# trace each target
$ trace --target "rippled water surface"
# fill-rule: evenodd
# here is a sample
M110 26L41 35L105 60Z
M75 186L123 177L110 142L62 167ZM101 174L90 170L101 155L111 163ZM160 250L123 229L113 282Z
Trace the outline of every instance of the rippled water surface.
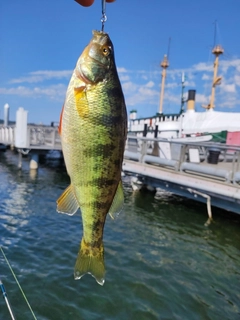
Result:
M91 276L87 275L77 282L73 278L73 270L82 234L82 226L80 212L71 217L57 213L55 201L70 182L64 169L57 167L55 163L42 164L36 174L29 172L27 159L23 163L22 171L17 169L17 156L9 151L0 155L0 243L27 297L38 320L117 319L151 319L240 319L240 218L235 215L230 215L217 209L213 210L214 222L206 227L207 213L205 205L192 202L161 192L155 196L148 194L132 192L128 178L124 178L125 196L125 209L116 220L107 219L104 235L106 274L106 281L103 287L97 284ZM15 281L3 256L0 251L0 277L4 284L13 310L18 320L34 319ZM11 319L3 297L0 301L0 319Z

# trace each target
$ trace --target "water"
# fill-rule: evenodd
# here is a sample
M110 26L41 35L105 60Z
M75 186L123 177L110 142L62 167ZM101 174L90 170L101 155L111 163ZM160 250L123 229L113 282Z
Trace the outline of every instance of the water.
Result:
M27 161L23 161L23 168L20 172L17 168L17 157L9 151L0 155L0 225L1 245L12 266L37 318L43 320L111 319L115 320L130 319L146 320L157 319L240 319L240 294L239 290L240 278L240 218L235 215L229 215L217 209L213 210L214 222L208 228L204 225L207 219L207 211L205 205L182 199L162 192L154 196L149 194L135 193L131 190L128 179L124 177L125 199L125 208L117 220L107 219L104 234L106 272L106 281L103 287L97 284L91 276L87 275L77 282L73 278L73 269L82 233L81 217L79 213L71 217L57 213L55 201L68 184L69 180L64 168L57 168L54 163L40 166L37 176L29 173ZM33 319L24 299L1 253L0 254L0 277L4 284L17 320ZM6 320L10 318L4 299L0 299L0 319Z

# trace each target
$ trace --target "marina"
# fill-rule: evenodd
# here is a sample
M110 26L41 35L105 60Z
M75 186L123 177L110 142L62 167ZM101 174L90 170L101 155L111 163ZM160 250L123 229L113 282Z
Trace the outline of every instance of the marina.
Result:
M147 188L154 191L158 188L189 198L206 203L208 215L211 219L211 205L240 214L240 147L218 143L202 141L196 141L196 139L169 139L141 137L129 134L127 140L126 149L124 155L123 173L132 177L132 184L133 188ZM40 154L48 154L50 150L61 151L60 137L58 135L57 128L53 127L45 127L31 126L27 128L28 135L26 140L28 144L14 147L18 150L19 156L18 166L21 166L22 160L22 155L29 154L29 163L30 169L37 169L39 160L38 158ZM14 145L14 140L9 140L9 136L14 137L14 134L7 136L5 133L5 141L2 134L0 141L7 144ZM14 132L14 128L7 128L8 132ZM1 127L0 132L6 130Z
M1 194L0 219L1 246L19 281L38 320L94 319L112 319L116 320L129 319L151 320L166 319L238 319L240 314L239 279L240 260L239 255L239 231L240 221L238 215L228 214L223 210L212 207L214 221L206 227L205 223L207 219L206 205L162 190L155 194L132 190L130 176L123 176L125 202L123 211L115 221L107 217L104 235L106 274L106 281L103 287L98 285L91 276L85 276L76 282L73 277L73 268L82 233L81 216L78 211L73 217L56 213L56 200L70 181L64 168L57 167L56 163L51 165L40 163L37 172L29 169L28 159L23 157L22 170L17 168L18 156L8 149L5 153L0 153ZM1 269L1 279L7 293L12 309L17 320L34 319L2 255L0 255ZM0 319L11 319L3 297L0 302Z
M138 131L131 130L128 134L124 156L123 173L131 177L133 189L148 189L154 192L158 189L162 189L177 195L206 203L206 209L209 219L212 219L211 207L214 206L240 214L240 149L238 139L238 132L229 132L225 143L213 141L213 132L206 134L195 134L181 135L185 127L180 123L184 118L165 117L160 115L161 123L157 125L152 122L150 129L146 119L139 125L134 124ZM38 125L27 125L27 111L20 107L16 115L16 124L10 126L6 123L0 127L0 142L2 146L14 149L18 151L18 167L22 168L22 157L27 155L29 160L29 169L38 170L40 156L56 156L62 159L61 143L57 125L46 126ZM194 111L191 108L193 101L191 91L188 103L190 107L186 113L185 118ZM129 128L134 128L129 120ZM234 121L227 125L235 126ZM214 114L215 111L206 111ZM176 127L180 125L181 131ZM228 142L234 142L231 146ZM233 135L237 136L236 140ZM226 125L223 129L227 129Z
M239 47L237 39L239 5L215 4L210 2L162 3L156 0L146 4L136 1L125 2L110 0L74 0L55 3L34 1L11 4L5 1L2 7L1 60L3 64L0 77L0 271L0 320L136 320L240 320L240 295L239 290L240 270L240 115L239 104L240 70ZM214 20L214 39L208 34ZM166 41L169 35L167 54L163 55ZM222 22L221 35L216 19ZM221 65L221 57L225 51L225 57Z
M146 118L138 119L136 110L131 110L128 122L128 132L122 172L131 177L131 184L133 189L148 189L155 193L158 189L167 191L180 196L206 203L207 212L210 222L212 218L212 205L240 215L240 113L222 112L214 112L214 103L216 86L220 84L222 78L218 76L219 57L225 52L220 45L216 45L212 51L215 58L213 69L213 77L210 101L203 112L195 112L195 100L196 90L188 90L188 100L184 101L184 74L182 78L181 109L178 114L163 114L164 91L166 75L169 62L166 54L161 64L162 70L162 78L159 111L155 116ZM29 155L29 168L37 171L39 164L39 155L48 155L53 151L58 152L60 158L62 158L60 137L58 131L58 124L52 122L51 126L33 125L28 125L28 112L22 108L17 109L15 125L9 125L9 106L7 103L4 107L4 123L0 127L0 145L9 146L17 150L19 155L18 167L22 167L22 155ZM185 112L183 105L187 102Z

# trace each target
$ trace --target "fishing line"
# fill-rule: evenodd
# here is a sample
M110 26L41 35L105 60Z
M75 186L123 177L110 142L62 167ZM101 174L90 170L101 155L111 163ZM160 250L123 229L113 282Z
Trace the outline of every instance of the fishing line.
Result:
M106 11L106 0L102 0L102 16L101 20L102 24L102 32L104 32L104 25L107 20Z
M13 276L25 300L32 314L34 319L37 320L37 319L26 296L16 276L6 256L4 252L2 247L0 245L0 249L7 264L12 273Z

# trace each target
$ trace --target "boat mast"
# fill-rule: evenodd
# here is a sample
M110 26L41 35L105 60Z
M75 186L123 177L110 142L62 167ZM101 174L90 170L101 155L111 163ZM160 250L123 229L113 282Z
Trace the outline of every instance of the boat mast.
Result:
M217 75L219 62L219 56L224 52L223 48L219 45L216 45L212 51L212 52L215 56L214 67L214 73L213 78L212 89L210 103L208 109L213 109L214 107L215 91L215 87L221 83L221 81L222 77L218 77Z
M184 96L185 80L185 74L186 73L182 72L182 76L181 83L182 87L181 98L181 106L180 113L181 115L184 111L184 102L185 104Z
M169 64L167 57L167 55L164 55L164 58L162 62L161 61L162 73L162 79L161 86L160 101L159 110L159 114L162 114L163 112L163 104L164 90L166 74L166 69L168 68Z

